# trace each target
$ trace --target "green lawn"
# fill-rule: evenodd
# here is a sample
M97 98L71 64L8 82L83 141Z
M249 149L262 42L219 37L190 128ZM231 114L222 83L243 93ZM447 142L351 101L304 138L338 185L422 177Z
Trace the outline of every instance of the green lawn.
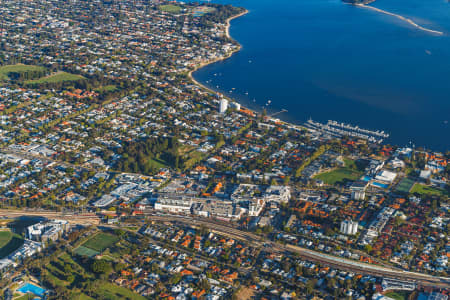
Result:
M99 288L97 292L98 294L103 296L106 299L122 299L139 300L143 300L147 298L135 293L128 289L121 287L115 285L107 282L104 282Z
M50 278L51 277L56 285L61 286L66 286L70 283L66 281L66 276L65 272L61 269L60 269L58 264L60 263L60 262L56 260L51 262L45 266L46 270L51 274Z
M113 92L117 90L117 87L114 85L109 85L105 86L102 86L95 89L95 91L100 93L103 92Z
M52 269L47 266L46 265L44 272L45 273L48 280L52 285L65 288L66 287L67 287L69 283L59 278L61 275L62 274L55 275L54 270L55 269Z
M151 167L156 169L165 168L169 166L169 164L162 159L160 158L152 158L154 159L149 159L149 163Z
M74 251L74 253L78 255L92 257L98 254L99 254L99 252L89 248L82 246L78 246Z
M22 246L23 242L23 241L22 237L9 231L0 231L0 259L5 257L7 256Z
M79 293L81 294L76 294L71 296L70 299L73 300L90 300L94 298L92 298L87 295L83 293Z
M26 81L25 84L31 84L29 85L35 84L56 83L71 81L76 81L81 80L86 78L80 75L77 75L65 72L59 72L54 74L53 74L39 79Z
M397 186L396 189L397 192L407 194L405 193L409 193L409 192L413 186L415 182L413 179L409 178L403 178Z
M103 233L99 233L94 236L84 243L81 245L83 246L99 252L101 252L113 244L118 240L118 237L111 234Z
M12 238L13 234L8 230L3 230L5 231L0 231L0 248L4 247L5 245L9 243Z
M332 171L319 174L314 177L314 178L322 181L326 184L333 185L337 183L343 183L347 181L354 181L358 179L362 176L362 173L345 167L343 168L338 168Z
M69 253L65 252L45 266L45 272L49 281L55 285L71 291L71 295L66 299L77 300L104 299L119 299L142 300L146 298L134 293L128 289L120 287L108 282L99 280L88 270L78 263L74 259ZM99 285L93 292L92 298L85 294L83 289L79 290L76 286L80 283L88 282L89 281ZM95 236L97 241L106 239L104 233L100 233ZM72 284L65 280L68 275L74 275L74 280ZM69 264L70 266L69 270L66 269Z
M407 299L408 293L404 292L389 292L384 295L386 296L396 300L403 300Z
M31 293L29 293L24 295L23 295L17 298L14 299L16 300L27 300L34 299L35 295Z
M446 191L436 188L428 186L421 184L416 183L411 190L410 193L416 193L420 195L432 195L443 196L441 195L449 196L449 195Z
M353 160L346 158L344 158L345 167L340 167L328 172L321 173L315 176L314 178L322 181L326 184L333 185L337 183L344 183L348 181L353 181L357 180L361 177L363 173L358 168L357 163Z
M54 285L67 288L73 290L74 286L78 281L82 281L93 280L94 276L81 265L76 262L69 253L65 252L60 255L61 256L55 258L49 263L45 265L45 268L49 279ZM66 280L69 275L74 275L74 282L72 283ZM82 297L87 296L80 293L73 296L78 296ZM72 298L77 300L79 297Z
M69 264L74 271L80 274L83 273L85 273L85 271L83 267L73 260L72 256L67 253L63 253L59 258L60 261L64 264Z
M172 13L180 13L181 11L181 7L179 6L169 4L167 5L163 5L159 6L159 9L162 11Z
M357 165L355 161L347 158L344 158L343 160L345 164L345 167L356 170L357 169Z
M0 80L3 80L8 78L8 74L12 72L16 72L20 73L30 71L44 71L47 69L46 68L39 66L29 65L18 64L14 65L10 65L0 66Z
M184 165L184 169L188 169L192 167L197 163L204 159L204 158L206 155L205 153L199 152L195 150L193 150L188 153L185 154L186 157Z

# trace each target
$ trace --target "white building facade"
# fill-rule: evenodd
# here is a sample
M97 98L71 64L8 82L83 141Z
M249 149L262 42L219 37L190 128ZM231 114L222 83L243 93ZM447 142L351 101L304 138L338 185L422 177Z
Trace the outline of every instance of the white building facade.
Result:
M358 231L358 222L354 222L351 220L345 220L341 222L340 229L341 232L347 235L355 235Z
M225 113L228 108L228 100L224 99L221 99L220 102L219 107L219 111L221 114Z

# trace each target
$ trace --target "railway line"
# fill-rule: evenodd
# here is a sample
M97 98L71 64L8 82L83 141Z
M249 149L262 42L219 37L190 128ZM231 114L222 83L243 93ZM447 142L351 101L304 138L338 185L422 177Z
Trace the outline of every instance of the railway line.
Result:
M365 263L318 252L290 244L285 245L274 241L265 241L262 237L252 233L240 230L230 224L216 220L185 216L166 214L155 214L154 211L145 211L144 214L149 220L160 222L168 222L190 226L204 226L213 232L231 238L247 242L254 247L290 256L294 255L309 261L333 267L339 269L367 275L386 277L407 281L415 282L417 285L446 288L450 288L450 278L412 272L392 267L388 267ZM94 214L81 215L35 210L10 210L0 209L0 216L3 216L12 218L24 216L35 216L47 218L57 218L66 220L72 223L90 225L99 224L100 218Z
M440 277L402 270L403 269L385 267L342 258L331 255L318 252L304 248L289 244L285 245L271 241L263 242L260 237L252 233L245 232L213 220L202 220L190 217L174 216L161 217L153 215L148 215L150 219L169 222L175 222L190 226L195 225L204 225L214 232L240 240L246 241L255 247L264 247L266 250L290 255L295 254L304 259L314 262L319 263L339 269L367 275L386 277L401 280L414 282L419 285L426 286L446 288L450 288L450 278Z

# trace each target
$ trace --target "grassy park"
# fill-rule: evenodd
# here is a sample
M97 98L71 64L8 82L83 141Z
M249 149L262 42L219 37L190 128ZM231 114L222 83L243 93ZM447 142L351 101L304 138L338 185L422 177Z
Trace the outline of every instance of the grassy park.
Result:
M114 85L105 85L107 86L102 86L95 89L95 91L100 93L105 92L113 92L117 91L117 87Z
M416 183L412 188L410 191L410 193L415 193L420 195L424 195L449 196L449 193L443 190L436 188L428 186L421 184Z
M5 257L16 250L23 244L23 240L21 236L15 234L8 230L2 230L4 231L0 231L0 259Z
M0 248L2 248L7 244L9 243L12 238L12 233L8 230L4 230L6 231L0 231Z
M40 84L53 83L57 83L71 81L76 81L81 80L86 78L80 75L77 75L65 72L58 72L51 75L34 80L30 80L25 82L25 84L29 85Z
M9 74L14 73L38 72L45 72L47 69L43 67L39 66L32 65L16 64L14 65L10 65L0 66L0 80L4 80L8 79Z
M95 255L99 254L99 252L89 248L82 246L78 246L74 251L74 253L78 255L90 257L94 257Z
M393 299L398 300L403 300L408 298L408 293L403 291L400 291L396 292L389 292L384 295L386 296Z
M347 181L354 181L361 177L361 173L350 169L348 168L339 168L332 171L319 174L314 178L321 180L326 184L335 185L333 184L339 183L343 183Z
M162 11L170 13L180 13L181 11L181 7L175 5L170 4L166 5L163 5L159 6L159 9Z
M118 237L107 233L98 233L84 243L82 246L100 252L112 245L118 240Z
M70 289L71 293L68 299L77 299L81 300L94 299L121 299L140 300L146 298L139 295L124 287L121 287L98 278L91 270L89 266L94 260L88 260L88 263L82 259L80 260L66 252L63 252L54 258L45 267L45 276L50 283L56 287L61 287ZM99 241L105 245L106 241L110 243L117 238L112 235L100 233L86 241L92 243ZM91 288L84 290L78 290L78 282L91 282Z
M315 176L315 179L321 180L326 184L333 185L337 183L344 183L348 181L353 181L357 180L361 177L363 173L358 170L356 163L352 160L344 159L345 165L344 167L339 167L331 171L327 172L321 173Z
M142 300L146 299L146 298L127 289L107 282L102 282L99 287L98 289L98 293L102 295L107 299L119 299Z

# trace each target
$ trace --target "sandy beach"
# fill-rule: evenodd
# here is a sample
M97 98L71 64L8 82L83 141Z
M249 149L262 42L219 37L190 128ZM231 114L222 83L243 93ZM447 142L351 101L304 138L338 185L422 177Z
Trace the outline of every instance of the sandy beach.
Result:
M207 62L203 62L195 67L193 70L188 73L188 76L193 83L198 86L212 93L218 93L215 91L198 82L192 75L192 73L199 69L200 69L207 65L220 61L227 59L240 50L241 46L239 45L237 49L231 52L226 56L215 59ZM231 20L238 18L250 12L246 9L245 11L237 15L231 17L226 20L226 33L225 33L228 38L232 39L232 38L229 32L231 24L230 25ZM299 125L283 121L278 119L279 123L284 125L289 126L297 130L308 130L306 127ZM242 108L252 111L258 113L253 110L246 107L240 103ZM232 100L225 96L223 97L230 100Z
M214 59L209 61L203 62L197 65L193 70L189 71L188 76L194 84L213 93L217 93L217 91L215 91L207 87L200 83L196 80L193 78L192 73L210 64L227 59L237 52L241 50L241 45L239 45L239 46L236 50L232 51L225 56ZM246 10L241 13L233 16L227 19L226 22L226 27L225 34L227 38L232 39L232 38L229 32L230 30L231 23L230 22L234 19L238 18L250 12Z
M246 10L241 13L237 15L231 17L226 20L226 36L231 39L233 38L231 37L229 32L230 28L230 22L234 19L238 18L248 13L250 11Z
M388 15L395 17L401 20L406 22L420 30L430 33L439 35L443 35L444 33L440 31L429 29L419 25L410 19L397 14L386 11L369 5L361 4L354 4L357 6L369 9Z

